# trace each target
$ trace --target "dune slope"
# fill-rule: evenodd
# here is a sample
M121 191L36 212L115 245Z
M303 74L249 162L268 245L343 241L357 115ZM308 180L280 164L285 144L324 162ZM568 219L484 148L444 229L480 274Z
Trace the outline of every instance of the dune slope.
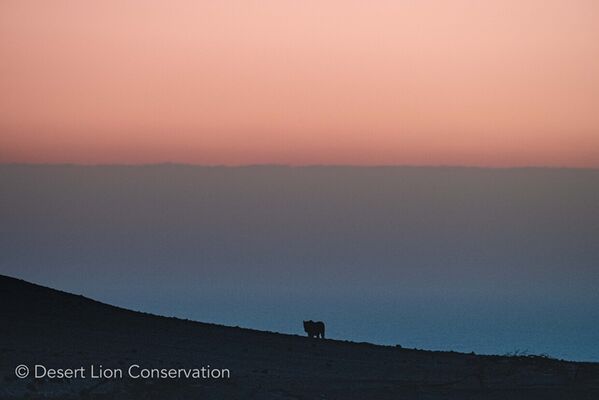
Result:
M100 399L186 399L191 398L214 399L444 399L599 399L599 364L570 362L537 357L509 357L426 351L333 340L324 340L196 322L135 312L0 275L0 399L40 398L61 399L77 398ZM207 368L230 371L230 378L164 378L134 379L127 375L131 365L139 365L139 369L162 369L189 370ZM50 368L86 368L87 378L57 379L28 377L20 380L15 375L15 366L25 364L33 371L35 364ZM91 366L108 370L123 370L123 378L91 378L89 374Z

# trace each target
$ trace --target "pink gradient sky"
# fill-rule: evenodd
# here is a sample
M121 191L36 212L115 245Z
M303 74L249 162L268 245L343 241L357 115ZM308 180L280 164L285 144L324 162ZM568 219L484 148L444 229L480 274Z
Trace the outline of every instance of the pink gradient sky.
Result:
M219 1L47 0L3 0L0 4L0 162L67 163L133 163L178 162L204 164L388 164L510 166L537 165L599 167L599 4L598 0L404 1L311 0Z

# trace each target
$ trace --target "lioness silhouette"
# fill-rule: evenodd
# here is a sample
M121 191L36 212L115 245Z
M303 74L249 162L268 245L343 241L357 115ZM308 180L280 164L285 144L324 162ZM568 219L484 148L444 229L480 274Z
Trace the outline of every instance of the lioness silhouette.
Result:
M324 322L320 321L314 321L311 320L307 321L303 321L303 325L305 331L309 337L323 338L324 340L325 336L325 326Z

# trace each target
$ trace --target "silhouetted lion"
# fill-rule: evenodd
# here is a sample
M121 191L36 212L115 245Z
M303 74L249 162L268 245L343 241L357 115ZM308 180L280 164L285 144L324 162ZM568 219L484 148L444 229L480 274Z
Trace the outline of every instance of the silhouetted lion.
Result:
M310 320L308 321L303 321L303 324L305 332L307 333L309 337L323 338L324 340L325 336L325 326L324 322L320 321L314 321Z

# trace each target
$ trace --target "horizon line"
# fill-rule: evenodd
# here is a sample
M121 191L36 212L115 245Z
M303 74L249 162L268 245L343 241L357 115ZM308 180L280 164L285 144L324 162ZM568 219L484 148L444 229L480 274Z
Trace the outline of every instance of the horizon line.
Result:
M525 165L503 166L470 165L460 164L348 164L344 163L334 164L321 164L317 163L311 164L259 163L235 164L209 164L163 161L165 162L133 163L72 163L68 162L60 163L48 162L50 163L24 162L0 162L0 167L9 166L56 167L85 167L89 168L98 167L147 167L170 166L188 167L209 168L263 168L267 167L278 168L362 168L366 169L371 168L418 168L473 169L504 170L542 169L590 170L595 171L599 170L599 166L578 166L556 165Z

